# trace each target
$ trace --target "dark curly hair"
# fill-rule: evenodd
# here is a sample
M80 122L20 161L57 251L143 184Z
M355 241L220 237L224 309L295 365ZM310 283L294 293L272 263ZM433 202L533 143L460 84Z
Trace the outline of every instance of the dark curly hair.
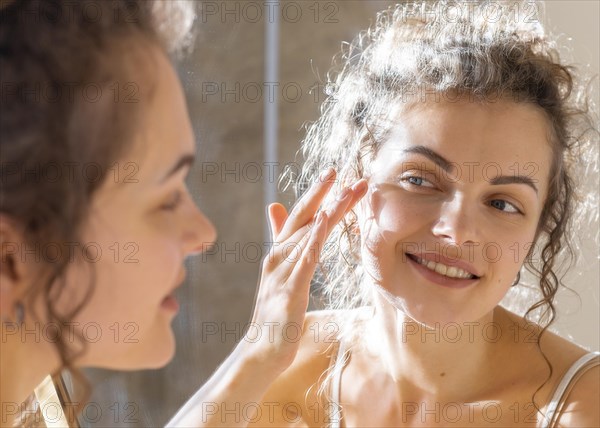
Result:
M1 176L0 185L0 213L15 221L23 232L25 241L35 249L50 243L59 246L58 258L41 252L43 272L26 294L28 302L42 298L45 310L40 321L60 327L55 344L64 369L69 369L89 397L89 384L73 365L74 360L86 350L85 341L79 333L75 344L68 342L66 333L69 323L87 302L94 288L93 266L88 263L91 275L84 298L68 313L58 312L56 304L65 288L64 275L70 261L68 243L79 242L82 226L89 213L90 201L110 172L110 166L130 150L142 106L129 102L136 88L124 85L139 78L135 53L143 53L148 43L158 46L166 53L178 55L190 46L192 25L195 17L192 3L183 1L143 1L127 0L105 1L20 0L12 2L2 1L0 12L0 75L2 91L0 121ZM83 167L94 164L99 174L90 179L80 173ZM2 266L13 269L7 257ZM115 85L120 88L121 93L115 94ZM93 94L104 93L99 100Z
M455 2L427 1L423 2L405 2L380 13L373 27L357 36L352 43L346 45L330 74L320 118L309 126L302 150L305 162L299 177L293 177L289 171L286 178L301 195L324 167L334 166L339 172L338 186L347 185L364 176L369 160L373 158L393 123L388 116L393 105L408 109L419 103L424 94L436 94L456 101L458 96L482 103L504 98L535 106L543 111L547 120L553 154L548 195L538 224L535 241L525 260L526 269L537 278L541 298L526 311L526 318L535 313L542 326L540 337L555 318L554 298L562 283L560 269L572 263L575 257L571 237L574 213L582 217L598 207L593 195L577 194L579 171L597 171L598 132L594 123L595 114L587 95L588 87L576 80L577 69L561 62L554 39L545 34L540 22L540 4L536 2L469 2L469 13L451 14L460 9ZM321 276L317 281L318 291L326 307L332 309L348 309L371 305L371 291L361 285L364 273L360 257L360 236L352 231L356 229L356 215L351 212L333 232L323 250ZM584 202L575 211L577 201Z

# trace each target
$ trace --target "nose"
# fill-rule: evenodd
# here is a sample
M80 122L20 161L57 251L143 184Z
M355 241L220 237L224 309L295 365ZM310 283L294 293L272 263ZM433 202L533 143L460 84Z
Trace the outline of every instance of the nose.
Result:
M441 207L439 217L433 226L432 231L435 236L440 238L449 243L459 246L477 243L479 234L479 226L476 220L475 205L470 206L467 200L463 197L456 195L450 200L444 202Z
M193 204L189 217L186 222L186 229L184 239L186 256L190 256L202 253L212 246L216 240L217 234L216 230L213 224L195 204Z

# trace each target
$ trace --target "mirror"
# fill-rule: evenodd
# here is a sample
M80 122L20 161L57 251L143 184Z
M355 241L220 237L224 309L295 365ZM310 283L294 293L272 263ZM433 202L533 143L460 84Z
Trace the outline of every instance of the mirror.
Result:
M178 341L176 355L168 366L160 370L117 372L95 369L85 370L94 390L88 408L68 426L159 426L164 424L225 358L239 340L250 317L261 260L267 247L264 206L273 195L289 207L293 201L293 195L280 189L277 179L285 166L299 166L301 159L297 154L303 134L302 124L317 117L332 56L339 52L342 41L348 41L372 23L376 12L396 3L392 1L286 1L272 5L279 18L277 31L271 32L265 24L265 2L221 1L198 2L197 40L194 52L176 65L186 93L190 113L196 133L199 161L190 175L189 188L204 212L214 222L219 234L214 249L187 262L187 284L177 291L182 310L172 324ZM547 4L549 28L572 35L575 41L573 53L580 63L589 63L598 74L598 29L592 18L597 15L598 5L591 2L552 1ZM598 349L598 259L590 256L588 269L570 277L582 299L581 307L568 303L574 314L557 324L559 333L593 349ZM46 403L69 403L66 383L47 380L35 392ZM267 114L269 94L274 94L278 116L274 146L265 146L265 130L273 124ZM266 81L265 74L269 43L278 44L278 76L275 82ZM129 331L122 330L118 340L125 340ZM596 254L592 240L586 251ZM595 100L599 104L596 84Z

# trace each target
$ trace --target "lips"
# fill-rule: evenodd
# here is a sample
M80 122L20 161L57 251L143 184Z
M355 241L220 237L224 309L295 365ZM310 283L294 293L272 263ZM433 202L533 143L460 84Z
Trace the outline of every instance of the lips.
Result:
M442 266L438 264L435 270L431 270L429 266L436 262L432 260L427 261L425 266L424 260L412 254L406 254L407 258L407 264L420 276L428 282L436 284L447 289L462 290L469 289L480 282L479 277L467 272L473 271L472 267L466 266L468 270L461 268L464 272L462 277L454 277L445 275L438 272ZM448 268L456 275L458 269L456 266L458 261L454 261L454 265ZM464 266L465 262L461 265Z
M170 295L166 297L161 301L161 308L176 312L179 310L179 304L175 297L171 295Z
M456 270L461 270L471 275L469 279L479 279L482 275L475 267L466 261L451 259L440 254L434 253L406 253L406 256L412 260L423 265L427 265L427 262L432 262L443 265L447 268L455 268L452 272L456 272ZM441 269L444 274L452 269ZM437 268L438 274L440 269Z

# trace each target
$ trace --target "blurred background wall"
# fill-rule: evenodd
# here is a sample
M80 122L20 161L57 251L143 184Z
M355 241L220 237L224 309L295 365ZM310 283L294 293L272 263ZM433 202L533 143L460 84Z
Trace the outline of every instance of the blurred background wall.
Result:
M198 1L197 42L193 53L177 65L187 96L190 113L197 137L199 161L190 175L189 185L200 207L215 224L219 234L213 251L189 260L187 284L177 292L182 309L172 324L177 337L177 352L172 362L162 370L124 373L89 369L87 373L95 387L91 402L81 418L83 426L162 426L210 375L233 348L251 317L261 258L265 253L265 181L276 185L282 166L301 161L296 155L303 133L302 124L316 118L332 56L340 50L342 41L348 41L373 22L376 12L396 3L389 1L277 1L269 10L264 1ZM599 300L598 248L591 241L581 250L586 263L570 277L573 289L581 295L581 302L570 293L560 294L558 332L593 350L598 350ZM599 68L599 1L547 1L547 21L551 29L565 34L561 40L570 47L563 52L579 64L590 64L589 73L597 75ZM279 13L279 74L276 82L265 82L265 20L270 11ZM266 164L264 146L264 101L272 89L278 103L277 165ZM290 207L293 200L291 193L278 193L278 200ZM582 234L597 234L597 223L594 230L582 230ZM595 80L595 100L598 105L598 84Z

